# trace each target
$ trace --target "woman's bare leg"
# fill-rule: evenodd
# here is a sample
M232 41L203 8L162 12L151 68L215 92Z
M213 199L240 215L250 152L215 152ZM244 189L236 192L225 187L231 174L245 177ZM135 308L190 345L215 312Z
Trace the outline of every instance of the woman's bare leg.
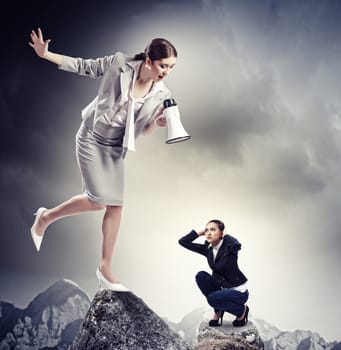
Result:
M45 210L41 216L39 221L36 226L36 230L37 235L43 235L48 226L57 220L61 218L74 215L85 212L103 210L105 207L106 209L103 219L102 228L103 235L102 248L102 254L100 264L100 269L105 278L114 284L116 281L111 271L112 258L121 220L122 208L121 206L108 206L95 204L88 199L85 194L75 196L53 208Z
M65 217L74 215L85 212L93 211L97 211L105 208L106 206L97 204L89 200L85 194L80 194L82 195L77 195L62 203L53 208L45 210L41 216L35 230L37 235L42 236L49 225L59 219Z
M113 276L111 270L112 258L115 244L117 239L120 223L121 222L122 206L107 206L103 219L102 228L103 235L102 246L102 254L100 264L100 269L105 278L109 281L113 283L117 282Z

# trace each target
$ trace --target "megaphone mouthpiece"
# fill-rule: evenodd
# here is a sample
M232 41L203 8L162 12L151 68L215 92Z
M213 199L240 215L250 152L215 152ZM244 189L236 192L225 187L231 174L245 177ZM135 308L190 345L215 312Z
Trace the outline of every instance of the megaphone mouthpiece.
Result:
M166 108L177 105L176 101L173 99L168 99L164 100L164 104L163 102L165 108Z

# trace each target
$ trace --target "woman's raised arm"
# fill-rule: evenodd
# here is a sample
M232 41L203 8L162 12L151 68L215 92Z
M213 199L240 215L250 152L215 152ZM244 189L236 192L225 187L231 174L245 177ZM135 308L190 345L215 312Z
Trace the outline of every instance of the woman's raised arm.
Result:
M32 42L29 42L29 44L34 50L38 56L58 65L61 65L63 60L63 56L59 54L50 52L48 49L49 44L51 40L49 39L48 39L44 41L42 32L40 28L38 28L38 35L33 29L30 35L31 39Z

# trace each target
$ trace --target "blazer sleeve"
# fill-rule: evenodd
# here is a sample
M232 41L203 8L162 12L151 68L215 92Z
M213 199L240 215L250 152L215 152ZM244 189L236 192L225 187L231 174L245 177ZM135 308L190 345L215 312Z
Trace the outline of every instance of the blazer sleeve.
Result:
M76 58L68 56L63 56L62 64L57 67L62 70L79 74L79 75L86 76L93 78L98 78L102 77L105 71L112 65L116 58L117 54L107 56L100 58L94 59L90 59Z
M179 239L179 244L185 248L203 255L206 256L207 256L207 246L208 245L204 244L193 243L193 241L199 237L196 231L193 230L188 234Z

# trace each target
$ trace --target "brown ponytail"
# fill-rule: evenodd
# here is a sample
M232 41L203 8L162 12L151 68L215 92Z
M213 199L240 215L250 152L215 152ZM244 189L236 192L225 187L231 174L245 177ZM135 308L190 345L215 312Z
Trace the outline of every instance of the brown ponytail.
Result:
M144 61L145 60L147 56L145 52L140 52L142 53L135 54L134 59L135 60L140 60Z
M144 52L135 55L134 58L136 60L143 60L143 61L148 57L149 57L151 61L164 59L172 56L177 57L177 52L175 48L168 40L161 38L155 38L149 43Z

